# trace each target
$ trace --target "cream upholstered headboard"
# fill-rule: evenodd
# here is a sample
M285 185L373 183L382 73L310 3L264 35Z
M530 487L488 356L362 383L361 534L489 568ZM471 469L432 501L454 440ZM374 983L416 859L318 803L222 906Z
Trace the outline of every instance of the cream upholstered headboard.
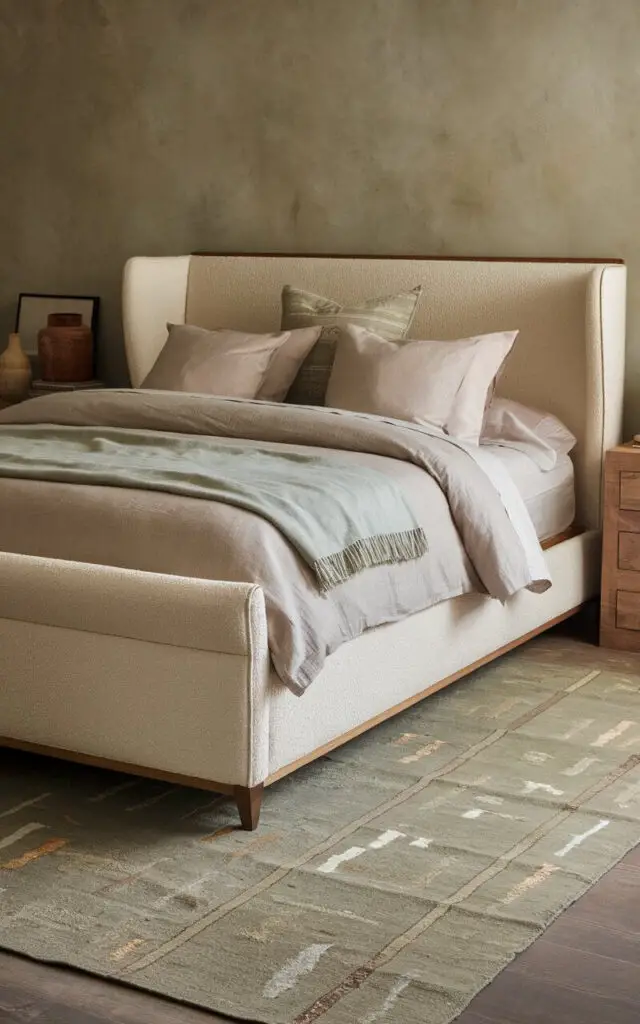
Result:
M579 520L584 526L597 527L601 520L601 477L604 450L619 442L621 434L625 343L626 267L620 263L562 261L261 255L212 255L129 259L124 272L123 307L125 342L132 386L138 386L153 364L166 339L166 322L241 329L258 332L279 329L281 287L288 283L343 301L355 301L422 285L422 293L410 333L414 338L451 339L498 330L519 329L520 333L499 385L499 393L557 414L579 439L575 455Z

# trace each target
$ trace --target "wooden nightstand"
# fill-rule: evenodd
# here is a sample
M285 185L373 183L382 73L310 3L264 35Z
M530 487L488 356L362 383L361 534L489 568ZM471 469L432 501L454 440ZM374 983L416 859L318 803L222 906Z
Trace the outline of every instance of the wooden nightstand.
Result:
M39 379L34 379L31 385L31 389L29 393L30 398L43 396L56 393L66 393L74 391L102 389L105 388L105 383L98 379L81 382L53 383L44 381Z
M640 651L640 448L627 444L611 449L605 456L604 510L601 596L600 642L602 646L625 650Z
M106 385L101 381L96 379L86 382L74 383L70 383L54 385L37 380L33 381L29 393L21 401L50 394L67 393L82 390L90 390L103 389ZM18 403L3 401L0 397L0 411Z

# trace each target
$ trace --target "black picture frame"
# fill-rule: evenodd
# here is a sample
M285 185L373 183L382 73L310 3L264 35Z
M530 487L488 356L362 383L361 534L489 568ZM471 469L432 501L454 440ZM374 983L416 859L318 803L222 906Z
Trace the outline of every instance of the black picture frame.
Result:
M47 293L19 292L15 322L15 332L20 335L23 349L28 356L36 358L38 354L37 337L38 330L47 325L47 317L49 313L73 312L82 314L84 323L91 327L95 346L97 342L100 301L99 296L53 294Z

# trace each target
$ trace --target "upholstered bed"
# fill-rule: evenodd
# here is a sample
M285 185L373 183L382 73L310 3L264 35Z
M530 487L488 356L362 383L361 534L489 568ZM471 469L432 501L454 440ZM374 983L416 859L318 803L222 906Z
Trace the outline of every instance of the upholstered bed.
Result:
M470 592L366 632L330 653L309 691L297 697L274 672L269 653L264 592L257 584L147 571L19 553L0 553L0 734L3 743L201 786L235 795L244 827L257 825L263 787L576 611L598 588L602 453L620 438L625 324L625 266L614 262L262 256L201 256L131 259L125 270L123 300L126 348L133 387L139 387L166 341L166 323L190 323L263 332L277 330L281 287L289 282L346 301L422 285L423 295L409 334L416 338L457 338L515 327L521 331L498 387L502 395L556 414L579 440L571 458L543 481L527 475L515 451L501 453L547 546L546 558L553 585L542 594L523 589L503 603ZM575 477L576 517L572 518Z

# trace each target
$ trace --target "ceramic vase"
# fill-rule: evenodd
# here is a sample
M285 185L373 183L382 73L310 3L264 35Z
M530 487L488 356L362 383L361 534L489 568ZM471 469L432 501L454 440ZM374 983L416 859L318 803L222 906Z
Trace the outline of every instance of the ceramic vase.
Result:
M91 328L83 324L81 314L71 313L53 313L48 316L47 326L41 329L38 334L38 353L41 378L46 381L57 382L80 382L91 380L93 376L93 337Z
M32 376L30 360L22 348L19 334L10 334L7 348L0 356L0 400L7 403L18 402L28 397Z

